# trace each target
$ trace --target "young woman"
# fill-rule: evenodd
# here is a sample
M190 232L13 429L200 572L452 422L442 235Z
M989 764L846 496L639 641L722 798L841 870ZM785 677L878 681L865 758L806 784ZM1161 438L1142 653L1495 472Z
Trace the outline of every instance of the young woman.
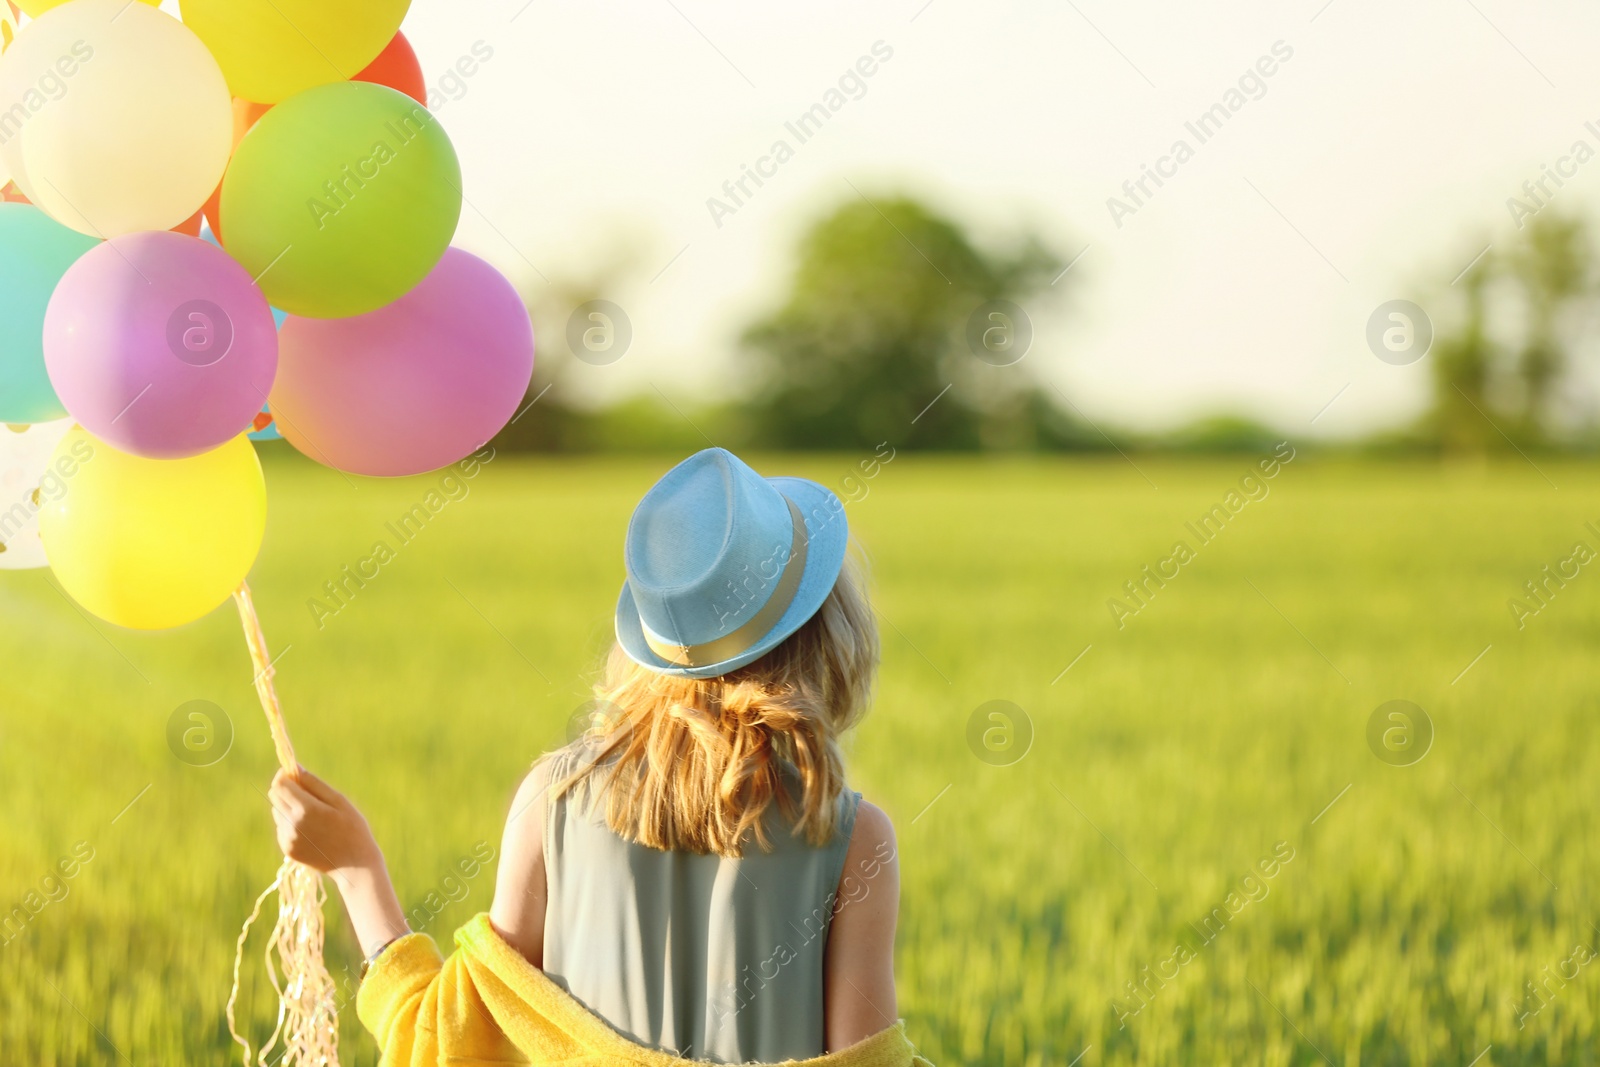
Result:
M597 692L607 713L583 738L537 762L516 793L507 823L490 921L500 938L628 1040L683 1057L733 1063L807 1058L838 1051L894 1025L897 1011L892 959L899 890L894 834L887 816L846 786L839 739L866 711L878 659L878 637L837 496L815 482L763 477L725 450L709 449L676 466L642 498L628 529L624 553L627 578L616 612L616 641ZM408 929L378 845L353 804L304 770L275 778L271 793L280 844L287 856L334 876L369 965Z

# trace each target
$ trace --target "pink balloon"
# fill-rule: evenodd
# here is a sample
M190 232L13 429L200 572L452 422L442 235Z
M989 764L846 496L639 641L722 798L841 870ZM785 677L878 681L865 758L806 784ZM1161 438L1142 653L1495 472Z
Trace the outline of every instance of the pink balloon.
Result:
M451 247L431 274L410 293L384 308L346 319L288 318L281 330L281 365L270 403L281 434L296 448L325 465L365 476L403 476L432 471L461 459L488 442L512 417L530 382L534 358L534 339L530 319L518 293L495 268L468 253Z
M278 344L272 310L247 272L226 253L200 239L159 230L119 236L91 249L66 272L50 300L44 323L44 356L51 383L67 411L89 432L119 450L149 458L170 459L192 456L215 449L249 428L272 386L278 359Z

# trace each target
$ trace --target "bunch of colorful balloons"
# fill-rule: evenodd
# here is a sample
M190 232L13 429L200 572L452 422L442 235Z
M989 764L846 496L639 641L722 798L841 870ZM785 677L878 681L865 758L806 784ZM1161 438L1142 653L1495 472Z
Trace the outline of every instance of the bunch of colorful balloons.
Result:
M514 414L532 375L534 340L526 309L513 286L486 262L450 246L462 208L461 172L451 141L430 113L417 59L399 29L410 0L180 0L181 20L135 0L17 0L0 38L0 378L0 568L49 564L68 593L89 612L118 625L151 630L191 622L225 602L253 566L265 529L264 477L249 436L268 422L299 451L328 466L367 476L404 476L441 468L482 446Z

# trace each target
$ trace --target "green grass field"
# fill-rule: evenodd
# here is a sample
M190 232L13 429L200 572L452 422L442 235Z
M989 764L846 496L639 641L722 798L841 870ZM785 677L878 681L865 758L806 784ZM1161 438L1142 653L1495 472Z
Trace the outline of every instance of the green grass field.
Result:
M1519 631L1506 602L1581 540L1600 549L1600 469L1548 460L1460 469L1298 457L1203 547L1186 528L1252 469L1253 459L1046 461L949 460L899 455L847 511L872 556L885 646L879 701L851 746L853 783L896 818L905 878L898 962L902 1015L935 1064L1124 1064L1469 1064L1584 1064L1600 1059L1593 801L1600 706L1600 577L1584 569ZM627 514L669 460L536 462L500 457L403 547L386 528L438 482L354 480L273 454L268 542L251 580L278 662L280 690L302 760L355 797L384 843L402 898L440 939L491 901L493 870L463 879L457 864L498 839L509 795L532 758L560 741L606 647ZM40 573L0 573L0 911L48 900L0 951L0 1063L32 1066L235 1063L222 1017L237 927L279 863L263 793L275 763L236 618L228 609L182 631L139 635L87 622ZM226 708L238 734L229 754L211 767L186 766L167 748L168 717L195 698ZM1368 750L1368 717L1397 697L1425 708L1437 735L1420 763L1393 767ZM1025 757L1001 767L979 760L967 743L971 713L996 698L1024 708L1035 734ZM1196 554L1119 631L1105 602L1182 539ZM320 628L306 602L384 539L397 557ZM858 456L758 460L768 472L807 474L842 492ZM253 1033L271 1029L256 943L246 996ZM377 1050L346 1010L344 1063L373 1064ZM339 974L357 955L340 913L331 921L330 968ZM48 897L44 881L76 848L93 856Z

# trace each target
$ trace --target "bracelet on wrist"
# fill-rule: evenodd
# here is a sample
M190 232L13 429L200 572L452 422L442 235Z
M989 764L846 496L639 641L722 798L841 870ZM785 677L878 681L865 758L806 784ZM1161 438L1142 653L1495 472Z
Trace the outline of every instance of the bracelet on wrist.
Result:
M370 969L387 950L400 939L408 935L402 934L387 941L382 944L363 960L359 970L359 979L364 981Z

